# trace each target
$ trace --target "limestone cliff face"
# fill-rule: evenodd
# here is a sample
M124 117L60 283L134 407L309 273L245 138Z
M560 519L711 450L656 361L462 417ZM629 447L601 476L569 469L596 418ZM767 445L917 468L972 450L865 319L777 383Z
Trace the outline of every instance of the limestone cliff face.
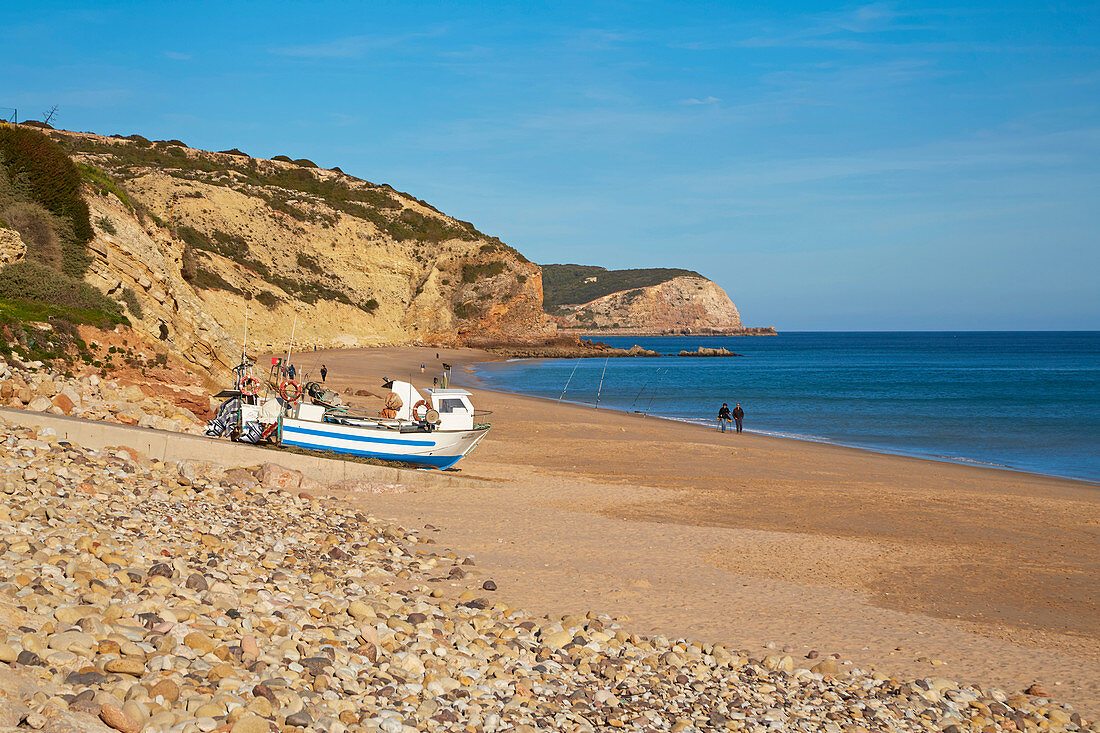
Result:
M557 318L559 325L566 328L597 329L624 329L657 333L672 332L738 332L742 330L741 318L736 307L722 288L706 278L694 276L680 276L656 285L612 293L580 305L564 307L565 313Z
M4 265L22 260L26 253L26 245L17 231L10 229L0 227L0 265Z
M139 329L173 348L181 357L210 371L221 371L239 358L247 314L249 351L285 348L294 326L296 348L418 343L443 344L537 340L554 332L554 321L543 313L540 268L506 245L406 194L332 171L291 163L195 150L178 145L55 131L74 159L89 167L86 193L97 235L89 247L96 257L86 280L120 300L127 289L134 291L142 316L129 315Z

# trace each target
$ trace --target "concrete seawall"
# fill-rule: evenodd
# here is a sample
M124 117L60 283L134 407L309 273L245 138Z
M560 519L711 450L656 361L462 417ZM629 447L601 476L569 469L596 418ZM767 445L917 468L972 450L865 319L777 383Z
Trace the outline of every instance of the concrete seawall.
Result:
M419 487L459 487L476 485L476 480L452 475L439 471L395 468L267 449L220 439L127 426L109 422L88 420L18 409L0 408L0 419L10 423L28 426L54 428L59 439L94 449L117 446L125 446L141 452L153 459L164 461L193 460L210 462L229 467L253 466L268 462L294 469L324 485L351 479L404 484Z

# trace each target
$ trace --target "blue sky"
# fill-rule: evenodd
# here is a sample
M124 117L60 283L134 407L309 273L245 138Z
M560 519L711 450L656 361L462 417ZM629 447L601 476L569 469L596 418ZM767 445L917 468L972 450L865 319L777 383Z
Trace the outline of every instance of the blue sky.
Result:
M726 287L748 324L823 330L1100 328L1100 3L1025 3L635 3L24 3L5 8L0 31L0 103L32 118L56 103L62 128L182 140L207 150L237 147L259 157L286 153L407 191L503 239L539 263L572 262L617 268L670 266L696 269Z

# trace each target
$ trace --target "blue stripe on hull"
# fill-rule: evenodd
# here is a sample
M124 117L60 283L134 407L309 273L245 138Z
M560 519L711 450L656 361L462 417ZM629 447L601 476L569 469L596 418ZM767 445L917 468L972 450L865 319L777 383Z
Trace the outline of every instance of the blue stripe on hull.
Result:
M285 431L282 444L312 449L381 459L430 466L441 470L449 468L457 463L464 456L429 456L414 454L397 454L361 449L341 448L286 437Z
M296 433L314 436L375 443L382 444L412 446L428 448L435 448L437 444L433 441L419 441L376 437L343 433L335 430L320 430L283 425L284 433Z

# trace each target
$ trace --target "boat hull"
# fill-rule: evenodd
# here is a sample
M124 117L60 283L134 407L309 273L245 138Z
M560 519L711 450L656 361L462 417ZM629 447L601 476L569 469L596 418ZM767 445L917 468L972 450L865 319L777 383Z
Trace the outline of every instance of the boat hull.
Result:
M378 426L362 425L346 425L293 419L285 416L280 421L280 444L345 454L412 463L442 470L451 467L472 450L488 431L489 427L467 430L404 433Z

